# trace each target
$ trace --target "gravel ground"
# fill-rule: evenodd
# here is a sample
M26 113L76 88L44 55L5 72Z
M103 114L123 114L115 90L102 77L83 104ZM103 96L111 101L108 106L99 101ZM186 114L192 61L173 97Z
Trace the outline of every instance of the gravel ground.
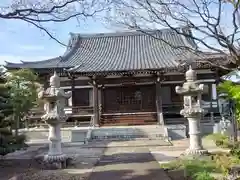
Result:
M130 162L125 162L131 159L131 161L136 162L137 166L141 166L138 160L148 159L150 158L153 162L149 164L145 163L147 167L143 166L141 171L145 169L150 169L153 165L152 170L156 168L158 169L158 164L153 161L155 161L149 152L146 147L153 145L153 146L160 145L166 145L166 142L162 142L148 141L128 141L124 142L112 142L110 147L106 146L107 142L104 147L100 147L95 143L90 144L87 146L80 145L78 146L68 146L63 148L63 152L67 155L74 158L74 162L71 166L66 169L62 170L48 170L35 161L34 157L41 156L47 153L48 149L46 148L39 150L35 150L39 147L31 147L26 151L21 151L10 154L4 159L0 160L0 180L55 180L53 179L62 180L85 180L89 177L93 170L95 165L99 160L103 153L113 153L115 155L104 154L105 158L101 161L102 163L106 160L124 162L124 167ZM134 154L141 149L141 151L143 147L145 153L141 153L141 155ZM101 172L101 176L106 175L106 170L105 172ZM128 167L130 169L135 165L131 164ZM120 166L115 167L120 169L124 168ZM106 152L103 150L107 147L108 151ZM111 149L111 146L116 147ZM117 156L117 158L113 157Z
M46 170L34 160L1 160L0 163L0 174L1 180L55 180L53 179L60 180L83 180L87 179L91 172L92 167L88 166L89 169L85 169L78 166L77 168L75 167L71 167L75 169L54 170ZM94 165L93 163L92 166Z
M82 148L78 146L73 147L69 147L63 148L63 152L74 159L73 163L67 169L61 170L47 170L44 166L39 164L34 158L37 155L42 155L47 153L47 149L43 150L37 152L37 154L33 152L24 152L26 153L20 152L16 152L12 154L9 154L7 158L0 160L0 180L55 180L53 179L62 180L83 180L87 179L93 168L101 156L104 150L103 148Z

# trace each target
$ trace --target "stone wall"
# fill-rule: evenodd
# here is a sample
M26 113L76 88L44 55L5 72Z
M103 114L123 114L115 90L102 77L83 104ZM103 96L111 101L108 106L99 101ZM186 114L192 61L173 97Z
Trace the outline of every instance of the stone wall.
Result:
M85 128L81 127L81 128L74 127L72 128L62 128L61 130L62 142L84 142L88 129L89 128ZM27 137L27 142L30 143L47 143L48 141L48 128L31 128L29 129L21 129L20 132L21 134L25 134Z

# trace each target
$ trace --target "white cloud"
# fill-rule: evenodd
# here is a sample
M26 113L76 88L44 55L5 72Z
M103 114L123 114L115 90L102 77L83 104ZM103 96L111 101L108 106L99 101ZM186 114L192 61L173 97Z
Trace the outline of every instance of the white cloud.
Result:
M31 51L41 51L45 49L45 47L40 45L21 45L18 47L22 50Z

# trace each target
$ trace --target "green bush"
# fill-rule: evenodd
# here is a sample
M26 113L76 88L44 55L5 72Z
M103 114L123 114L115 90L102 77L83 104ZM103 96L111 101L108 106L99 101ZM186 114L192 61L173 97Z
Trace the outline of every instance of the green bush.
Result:
M26 136L24 135L20 135L16 137L17 136L12 135L11 131L7 129L1 129L0 132L0 155L5 155L7 154L23 148L26 147L25 140L26 142Z
M234 144L230 151L230 154L238 158L239 160L240 158L240 146L239 142L235 144Z
M194 179L195 180L215 180L215 178L211 176L209 172L204 171L202 172L197 172L196 175L195 173L193 177Z
M7 136L11 136L12 134L12 133L9 129L5 128L0 128L0 135Z
M186 175L192 177L194 177L196 173L203 172L218 172L218 168L217 170L216 165L214 161L208 160L203 160L195 159L193 160L186 160L184 166L185 171L186 169Z
M230 154L233 156L238 158L239 160L240 158L240 142L234 143L231 141L230 140L228 136L220 134L213 134L208 136L210 137L209 138L213 140L214 142L215 140L216 145L223 148L229 148L230 150Z
M224 148L231 148L233 145L231 141L230 143L229 137L220 133L215 133L217 134L212 134L207 136L207 138L208 138L214 141L216 145L216 146Z
M194 180L208 180L207 178L209 177L209 180L211 180L215 178L210 177L210 173L220 173L224 175L227 175L232 166L240 164L240 160L239 156L240 152L239 148L237 148L237 145L232 153L221 152L217 152L212 154L208 157L205 157L208 159L191 159L193 160L185 159L178 159L162 165L160 166L163 168L172 169L170 170L184 169L187 176L192 178Z
M14 137L14 144L24 144L26 140L26 136L24 134L20 134L22 135L18 135L17 137Z
M181 159L179 159L166 163L160 165L161 168L172 170L183 169L184 168L185 160Z
M193 178L195 180L207 180L208 175L210 175L209 173L214 172L221 172L221 169L218 169L216 166L216 162L210 159L208 160L192 159L194 160L183 159L180 159L164 164L161 165L162 168L165 168L173 170L180 169L185 169L186 176ZM208 180L212 180L212 178ZM205 179L203 178L206 177ZM207 172L208 174L207 176Z
M228 174L229 170L229 169L231 166L232 165L231 156L230 156L227 154L215 154L217 155L213 156L213 160L215 163L216 168L220 170L223 174Z
M7 154L15 151L15 149L10 147L1 147L0 145L0 155L4 155L3 156Z

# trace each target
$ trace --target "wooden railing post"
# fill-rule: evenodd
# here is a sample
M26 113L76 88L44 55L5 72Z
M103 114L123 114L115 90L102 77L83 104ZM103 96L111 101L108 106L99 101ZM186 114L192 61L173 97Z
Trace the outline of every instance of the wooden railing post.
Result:
M96 81L96 79L93 79L92 83L93 87L93 96L94 112L94 126L97 126L98 128L99 124L99 102L98 104L99 99L98 95L99 95L98 89L98 85Z

